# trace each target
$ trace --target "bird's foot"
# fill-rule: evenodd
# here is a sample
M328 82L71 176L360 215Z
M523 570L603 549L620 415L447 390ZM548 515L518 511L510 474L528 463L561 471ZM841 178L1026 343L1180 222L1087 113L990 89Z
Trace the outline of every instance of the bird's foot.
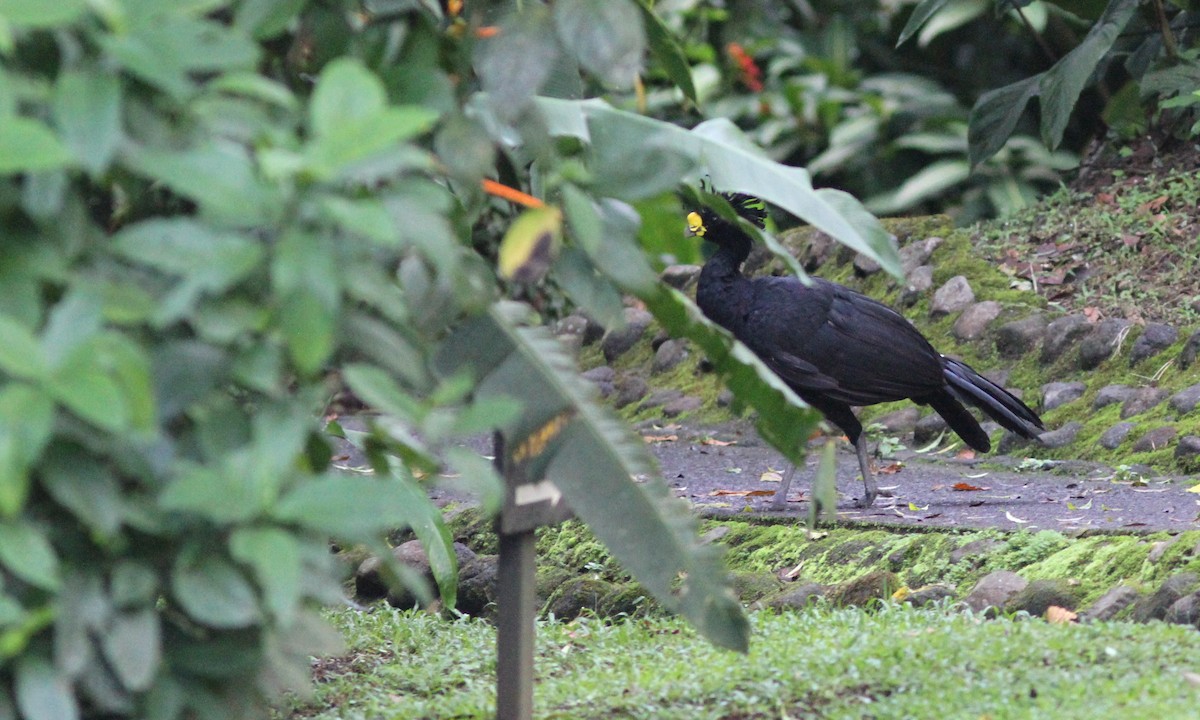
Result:
M856 500L855 506L863 509L871 507L879 493L870 493Z

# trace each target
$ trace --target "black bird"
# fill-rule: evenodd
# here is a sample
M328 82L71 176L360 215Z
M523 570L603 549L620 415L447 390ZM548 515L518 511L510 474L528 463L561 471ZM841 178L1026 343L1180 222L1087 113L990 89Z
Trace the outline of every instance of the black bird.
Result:
M859 505L869 507L877 496L877 486L870 469L865 435L851 408L905 399L932 407L969 446L982 453L990 450L990 439L962 402L972 403L1005 428L1033 440L1045 429L1039 416L1015 396L986 379L965 364L939 354L907 319L879 302L843 286L814 277L809 285L794 277L744 277L740 268L752 249L752 237L735 222L725 219L706 207L687 216L689 232L719 246L700 272L696 298L700 308L711 320L729 330L803 399L841 429L855 446L866 491ZM724 194L739 215L762 228L766 213L761 200L742 194ZM782 483L773 500L775 508L784 508L794 466Z

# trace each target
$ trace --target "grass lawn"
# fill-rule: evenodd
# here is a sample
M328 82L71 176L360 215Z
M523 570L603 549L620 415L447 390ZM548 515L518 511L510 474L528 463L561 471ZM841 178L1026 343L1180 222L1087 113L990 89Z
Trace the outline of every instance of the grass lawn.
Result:
M753 612L754 635L749 656L713 648L680 620L658 618L621 621L538 622L536 718L642 718L694 720L705 718L960 718L1005 720L1015 718L1188 718L1200 714L1200 634L1193 628L1160 624L1099 623L1082 625L1055 625L1027 618L988 620L950 610L889 605L872 612L821 606L795 613ZM349 654L319 663L317 697L284 717L333 719L492 718L494 713L495 630L485 622L468 619L448 621L421 613L396 611L381 605L364 612L347 609L330 613L349 644Z

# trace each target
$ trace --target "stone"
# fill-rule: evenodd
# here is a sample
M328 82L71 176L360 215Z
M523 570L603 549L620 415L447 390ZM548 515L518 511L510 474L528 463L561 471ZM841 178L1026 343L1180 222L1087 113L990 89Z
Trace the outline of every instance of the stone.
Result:
M568 354L574 358L578 359L583 345L583 336L574 334L565 334L556 336L556 339Z
M918 420L913 429L913 441L916 446L923 446L931 442L943 434L949 431L949 426L943 418L936 413L931 413Z
M1170 540L1158 541L1152 544L1151 549L1145 560L1151 564L1157 564L1171 547L1178 541L1179 537L1175 536Z
M928 262L933 252L945 241L941 238L935 236L924 240L909 242L898 249L902 270L906 278L917 268L923 266L928 266Z
M996 608L1003 608L1012 596L1026 588L1029 583L1019 575L1013 572L1005 570L999 570L990 573L979 580L972 590L964 599L964 603L975 612L983 612Z
M801 609L818 602L825 597L827 590L826 586L816 583L804 583L792 589L787 590L768 600L764 603L766 607L779 610L784 609Z
M581 376L595 385L599 391L601 397L606 398L610 396L615 390L614 382L616 373L613 368L606 366L597 366L581 373Z
M883 426L885 432L892 435L906 435L912 433L915 426L920 417L920 410L916 407L904 407L876 418L872 422Z
M1179 356L1179 364L1181 369L1188 369L1195 360L1200 350L1200 329L1189 337L1184 347Z
M638 409L639 413L648 409L664 406L685 396L682 391L674 388L668 388L655 391L644 399Z
M878 273L881 269L880 265L876 260L858 252L854 257L853 266L855 274L860 277L866 277Z
M678 417L680 415L700 409L703 405L703 399L693 396L685 395L664 403L662 411L664 416L670 418Z
M1135 426L1135 424L1130 422L1120 422L1106 430L1101 436L1098 441L1104 448L1112 450L1120 446L1128 436Z
M1033 350L1045 338L1047 323L1044 317L1040 315L1033 315L1028 317L1006 323L999 328L996 334L996 347L999 354L1003 357L1009 359L1018 358Z
M1072 345L1078 340L1089 333L1093 326L1083 314L1075 314L1058 318L1051 322L1046 327L1040 360L1042 364L1049 364L1055 362Z
M873 600L881 600L890 598L894 592L903 585L894 573L885 570L871 572L837 586L832 589L828 594L831 603L840 607L863 607Z
M697 282L702 266L689 264L681 264L665 267L660 276L663 282L670 286L680 290L685 290L692 285Z
M479 556L460 567L456 605L457 611L474 616L483 616L495 612L497 596L498 556L489 555Z
M652 316L646 311L635 308L626 308L625 313L626 324L623 328L611 330L605 335L602 341L601 348L606 361L611 364L615 360L635 346L652 322Z
M1194 435L1185 435L1180 438L1175 451L1174 456L1177 461L1190 470L1196 466L1200 457L1200 436Z
M1171 408L1180 415L1188 413L1195 409L1200 402L1200 384L1195 384L1178 392L1170 398L1169 403Z
M722 388L718 393L715 401L717 406L722 408L729 407L735 401L735 396L733 392L727 388Z
M1200 629L1200 592L1193 592L1178 599L1169 607L1164 615L1163 620L1168 623L1194 626Z
M1121 584L1112 588L1088 608L1080 614L1081 619L1092 621L1106 621L1111 620L1124 609L1132 605L1141 596L1137 589L1129 585Z
M418 606L418 600L406 587L389 588L381 573L382 561L377 557L369 557L360 564L355 574L355 598L363 601L374 600L386 597L389 604L399 608L410 608ZM419 540L411 540L392 548L393 557L399 562L411 568L426 578L430 583L434 582L432 571L424 548ZM476 554L464 544L456 542L452 545L461 568L476 559Z
M951 563L957 564L969 559L976 565L980 563L983 556L1004 545L1001 541L989 538L983 538L968 542L954 549L950 554L949 559Z
M1034 617L1043 617L1050 606L1055 606L1074 611L1078 603L1077 591L1064 579L1039 579L1032 582L1009 598L1004 607L1007 612L1018 612L1023 611Z
M798 228L791 231L786 231L780 234L779 240L788 245L792 244L790 236L794 235L798 236L808 234L808 242L803 242L800 249L796 254L797 259L807 272L812 272L818 269L831 258L835 250L841 247L830 235L817 231L811 231L805 228Z
M1200 583L1200 577L1196 573L1184 571L1168 577L1158 589L1150 595L1139 598L1135 604L1131 618L1137 622L1146 622L1156 619L1163 619L1171 606L1178 600L1184 596L1195 591Z
M649 391L649 386L645 379L636 373L629 372L618 375L614 381L614 392L613 405L618 409L643 399Z
M688 341L681 339L669 339L658 345L652 364L652 373L660 373L673 369L685 360L689 356Z
M601 609L602 600L613 592L615 588L614 584L591 576L572 579L560 585L548 602L545 611L559 621L567 621L575 619L588 610L595 612Z
M775 573L768 571L738 571L733 573L732 582L733 591L741 603L746 604L754 603L777 594L782 590L782 583Z
M928 265L922 265L907 273L905 286L900 295L899 301L902 306L909 307L916 303L924 293L932 288L933 280L933 267Z
M1078 421L1072 421L1059 428L1054 430L1042 433L1039 437L1041 444L1048 448L1059 448L1068 445L1074 441L1082 427L1082 423Z
M1042 402L1042 411L1048 411L1079 399L1086 391L1087 387L1085 382L1051 382L1042 386L1043 397Z
M579 314L572 314L562 318L555 323L554 329L555 335L561 335L570 334L584 336L590 322L588 318Z
M1094 369L1111 356L1115 350L1118 342L1132 325L1130 321L1123 319L1106 319L1095 325L1091 331L1080 343L1079 354L1079 365L1081 369L1086 370Z
M938 317L963 310L975 301L975 295L967 279L960 275L951 278L935 292L930 307L930 317Z
M1168 396L1169 392L1164 389L1148 386L1135 390L1125 401L1122 406L1120 416L1122 420L1145 412L1157 406Z
M1174 426L1162 426L1151 430L1144 434L1136 441L1132 447L1133 452L1146 452L1160 449L1166 447L1175 437L1178 431Z
M951 586L945 584L937 583L919 588L910 592L902 601L915 607L923 607L930 604L935 604L943 601L949 598L955 597L955 589Z
M964 341L972 340L982 336L992 321L999 317L1002 308L999 302L993 301L983 301L971 305L964 310L956 320L952 328L953 335L958 339Z
M1136 388L1125 385L1118 384L1116 385L1109 385L1099 390L1093 402L1092 406L1095 411L1108 405L1118 403L1123 403L1136 393Z
M1142 333L1133 345L1130 355L1130 367L1161 352L1174 343L1178 338L1178 330L1172 326L1160 323L1147 323Z

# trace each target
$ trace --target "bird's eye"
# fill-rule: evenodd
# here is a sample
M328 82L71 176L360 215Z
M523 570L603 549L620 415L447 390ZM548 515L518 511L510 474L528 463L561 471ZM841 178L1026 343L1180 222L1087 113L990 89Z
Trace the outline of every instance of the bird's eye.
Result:
M698 236L704 236L706 230L702 217L696 212L690 212L687 216L688 229L691 234Z

